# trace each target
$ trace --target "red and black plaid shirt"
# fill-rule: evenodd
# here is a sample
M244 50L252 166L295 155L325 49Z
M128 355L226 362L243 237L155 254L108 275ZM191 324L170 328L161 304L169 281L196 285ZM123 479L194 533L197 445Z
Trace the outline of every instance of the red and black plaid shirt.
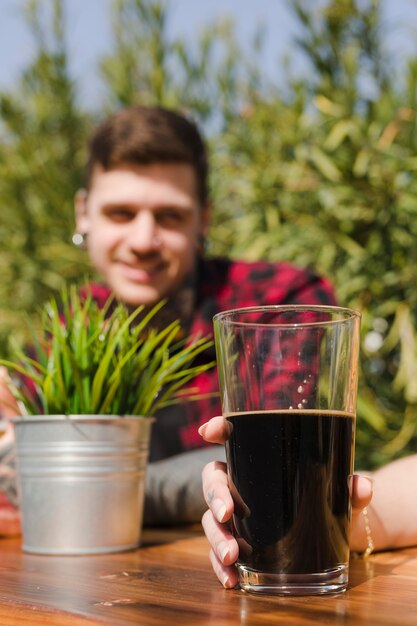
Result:
M302 270L287 263L245 262L222 259L200 260L196 285L196 295L191 327L186 334L205 336L213 334L212 318L216 313L230 309L251 306L293 304L336 305L334 292L329 282L309 270ZM212 369L200 375L193 381L192 386L207 397L202 399L173 406L163 410L158 414L153 430L150 460L154 461L205 445L197 432L197 427L213 416L221 413L221 409L218 388L217 369ZM111 293L107 286L91 285L91 293L98 302L104 304ZM215 359L214 347L201 357L208 362Z

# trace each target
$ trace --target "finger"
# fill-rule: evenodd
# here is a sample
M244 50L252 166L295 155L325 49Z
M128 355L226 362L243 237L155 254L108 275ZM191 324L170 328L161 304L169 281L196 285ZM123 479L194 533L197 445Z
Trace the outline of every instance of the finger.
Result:
M363 508L367 506L370 502L372 497L373 487L373 480L368 477L355 474L353 477L352 488L352 500L353 514L357 514L361 512Z
M233 500L229 489L225 463L218 461L213 461L205 466L202 472L202 480L203 492L205 500L218 522L224 523L231 518L234 508Z
M209 558L213 569L217 577L221 583L225 588L233 588L237 585L238 579L237 569L233 566L226 566L221 563L217 558L213 551L214 550L210 550Z
M7 450L11 448L14 442L14 432L12 424L7 420L0 420L0 455L5 454Z
M0 366L0 415L5 418L8 418L16 416L20 413L18 404L11 391L11 387L12 383L8 371L4 366Z
M204 531L216 558L219 563L224 566L231 566L236 562L239 552L239 547L237 541L230 532L227 525L219 524L214 517L212 512L209 510L204 513L202 520L202 524Z
M216 416L211 419L207 422L199 427L198 431L201 437L206 441L211 443L224 444L227 440L229 438L232 426L224 417L220 416Z

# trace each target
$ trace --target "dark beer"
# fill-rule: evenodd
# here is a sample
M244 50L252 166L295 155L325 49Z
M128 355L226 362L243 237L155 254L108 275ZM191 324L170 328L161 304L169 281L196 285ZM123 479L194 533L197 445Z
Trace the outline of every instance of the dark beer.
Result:
M252 570L280 574L307 574L334 570L349 560L350 480L353 468L354 432L354 416L342 412L303 410L290 411L237 413L227 416L233 427L227 446L227 451L230 485L235 503L234 528L240 547L239 563Z

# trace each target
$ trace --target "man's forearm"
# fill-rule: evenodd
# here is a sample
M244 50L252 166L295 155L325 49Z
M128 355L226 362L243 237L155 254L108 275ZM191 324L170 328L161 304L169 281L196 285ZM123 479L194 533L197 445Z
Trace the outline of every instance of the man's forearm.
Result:
M225 460L225 454L223 446L212 446L191 451L149 464L147 470L144 524L171 524L193 522L199 521L207 507L204 501L201 482L201 473L204 466L212 460Z
M411 455L399 460L391 462L372 473L365 474L373 479L373 496L368 511L369 525L374 545L376 550L381 550L404 547L417 544L417 455ZM363 551L366 546L365 520L360 514L352 525L351 542L353 550Z

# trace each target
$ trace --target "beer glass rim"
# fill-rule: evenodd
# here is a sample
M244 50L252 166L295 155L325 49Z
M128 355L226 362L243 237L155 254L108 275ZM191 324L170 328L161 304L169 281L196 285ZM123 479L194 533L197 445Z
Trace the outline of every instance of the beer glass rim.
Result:
M317 305L292 304L288 305L261 305L235 308L219 312L213 316L213 321L219 323L225 322L230 325L236 326L267 327L300 327L323 326L345 323L354 319L360 319L361 315L360 311L349 307L345 307L330 305ZM264 313L284 313L291 312L295 313L302 312L327 313L341 316L333 319L323 321L295 322L291 323L279 322L267 323L269 322L242 321L237 318L246 314L259 312Z

